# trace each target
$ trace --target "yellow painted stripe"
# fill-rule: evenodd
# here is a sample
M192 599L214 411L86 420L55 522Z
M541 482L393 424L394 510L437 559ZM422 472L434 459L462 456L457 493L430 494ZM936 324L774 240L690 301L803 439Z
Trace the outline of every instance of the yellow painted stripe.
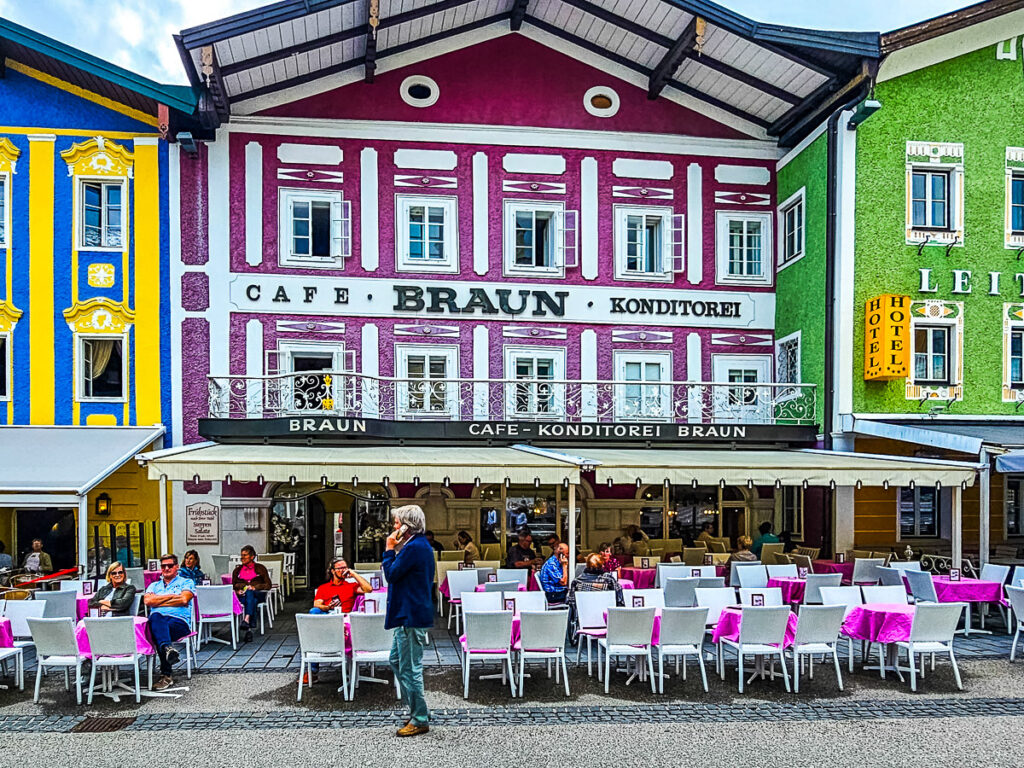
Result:
M76 96L117 112L148 125L155 127L159 125L158 118L127 106L118 102L57 78L16 61L8 58L5 63L8 68L51 86L68 92Z
M130 140L141 137L155 138L160 136L156 133L138 133L109 131L105 129L72 129L45 127L0 126L0 134L22 135L43 134L50 134L62 136L80 137L86 139L101 135L108 139Z
M134 348L136 412L136 423L140 425L161 424L160 351L160 275L159 164L158 146L154 143L135 143L134 193L135 268L134 281L135 335Z
M54 350L55 346L54 309L54 176L55 148L53 139L33 136L30 140L29 259L29 304L28 308L30 357L30 423L34 425L54 424L55 396Z

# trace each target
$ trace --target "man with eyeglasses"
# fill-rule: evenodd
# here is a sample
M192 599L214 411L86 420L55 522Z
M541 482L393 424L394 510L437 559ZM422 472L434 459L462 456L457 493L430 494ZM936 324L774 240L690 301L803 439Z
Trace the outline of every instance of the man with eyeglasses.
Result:
M193 581L180 576L177 555L165 554L160 558L161 579L149 585L144 596L144 604L150 608L149 627L154 639L159 656L161 677L153 686L155 690L165 690L173 685L172 669L179 659L179 652L172 647L172 643L190 634L190 614L195 585Z
M338 607L344 613L349 613L353 610L356 596L360 594L370 594L373 589L369 581L359 574L350 570L344 558L335 558L332 562L327 574L330 581L320 586L315 592L313 608L308 611L312 614L327 614ZM304 677L303 684L307 685L316 681L320 665L311 662L309 671Z

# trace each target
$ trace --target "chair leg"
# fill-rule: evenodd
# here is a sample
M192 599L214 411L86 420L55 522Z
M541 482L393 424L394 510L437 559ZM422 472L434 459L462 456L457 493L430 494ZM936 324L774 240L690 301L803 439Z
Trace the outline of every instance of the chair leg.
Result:
M80 661L76 666L76 701L79 706L82 702L82 689L81 684L82 680L81 667Z
M300 658L300 662L299 679L298 684L297 701L301 702L302 698L303 686L303 679L305 675L306 666L306 662L304 658Z
M609 694L610 661L611 656L610 653L610 649L606 648L605 651L604 678L604 692ZM600 645L599 647L598 654L600 658Z
M1017 646L1020 636L1021 628L1019 624L1015 631L1011 647L1010 658L1011 664L1015 659L1015 655Z
M468 650L463 655L463 672L464 694L464 698L468 698L469 686L469 680L470 658Z
M911 683L911 688L913 692L916 692L917 678L917 667L912 646L908 650L908 660Z
M94 659L91 671L90 681L87 702L88 706L92 704L94 692L96 672L97 666Z
M741 648L737 648L738 685L738 689L739 693L743 693L745 673L744 672L744 662Z
M801 676L801 656L795 647L793 651L794 663L794 692L799 693L800 680Z
M963 687L959 669L952 649L950 647L949 654L950 661L953 669L955 679L959 690L963 690Z
M134 661L135 694L135 699L137 704L142 702L141 701L140 670L138 660L137 656Z
M563 652L560 658L559 663L561 664L562 670L563 680L565 691L567 698L570 694L568 675L566 665L566 661L563 648Z
M779 658L782 669L784 680L785 688L787 692L791 692L791 688L787 664L785 658L784 653L780 647L779 652Z
M841 692L843 691L843 682L841 674L841 667L838 655L837 647L834 644L832 653L837 677L838 687Z
M524 654L521 652L519 656L519 685L518 692L519 698L523 696L525 669L525 661Z
M658 655L658 693L664 694L664 654L661 648L659 646Z
M510 691L512 697L516 697L516 692L515 681L512 663L511 652L506 658L506 665L508 670Z
M854 646L852 638L848 638L848 670L851 675L854 669Z
M702 650L698 647L697 659L701 675L703 688L706 694L708 691L708 686L706 670Z
M885 659L884 646L883 642L878 644L879 656L879 665L880 677L884 679L885 677Z
M37 671L34 695L34 703L39 703L41 682L44 665L42 662L37 662ZM81 701L78 702L80 705Z
M651 687L652 693L656 693L654 670L653 669L653 657L650 649L648 646L648 651L646 655L648 671L650 675L651 683Z

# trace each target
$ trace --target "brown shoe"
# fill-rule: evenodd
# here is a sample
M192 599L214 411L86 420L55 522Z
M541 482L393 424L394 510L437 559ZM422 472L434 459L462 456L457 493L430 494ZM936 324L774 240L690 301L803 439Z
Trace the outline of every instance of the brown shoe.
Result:
M411 737L429 732L429 726L416 724L411 721L397 731L396 734L399 737Z
M173 686L174 684L172 677L166 675L161 677L153 684L153 689L157 691L163 691Z

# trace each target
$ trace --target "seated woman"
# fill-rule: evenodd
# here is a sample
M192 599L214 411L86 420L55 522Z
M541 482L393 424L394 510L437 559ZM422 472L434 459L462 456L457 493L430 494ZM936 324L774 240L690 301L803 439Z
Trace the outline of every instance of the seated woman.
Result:
M648 546L649 538L645 532L640 529L637 525L628 525L623 530L623 535L616 539L614 545L614 549L615 553L627 556L632 555L646 555L648 551Z
M738 550L730 555L729 562L755 562L759 559L751 550L753 543L751 537L743 535L739 537L737 541L738 546Z
M617 579L620 575L619 570L622 564L621 560L613 554L613 548L611 543L603 542L597 547L597 553L604 555L604 570L607 572L614 572Z
M241 564L234 569L232 576L232 585L243 607L243 615L240 627L245 631L244 642L251 642L253 638L251 629L252 617L257 612L259 604L265 602L267 592L273 586L267 570L265 566L255 561L256 553L254 548L250 545L246 545L240 550Z
M464 556L464 562L468 563L472 563L481 558L478 547L473 542L472 538L468 532L464 530L460 530L457 534L456 541L458 548L462 549Z
M624 606L624 598L621 586L614 573L605 570L605 557L600 553L593 553L587 557L586 566L582 573L571 582L566 603L570 606L570 622L576 622L576 596L579 591L595 591L614 590L616 595L616 605L620 607Z
M130 616L137 588L127 582L125 568L120 561L113 561L106 571L106 584L99 589L89 600L88 605L90 609L98 609L100 616Z
M198 553L195 549L186 551L182 560L182 564L178 574L185 578L190 579L198 586L209 577L201 570L200 563L200 558Z

